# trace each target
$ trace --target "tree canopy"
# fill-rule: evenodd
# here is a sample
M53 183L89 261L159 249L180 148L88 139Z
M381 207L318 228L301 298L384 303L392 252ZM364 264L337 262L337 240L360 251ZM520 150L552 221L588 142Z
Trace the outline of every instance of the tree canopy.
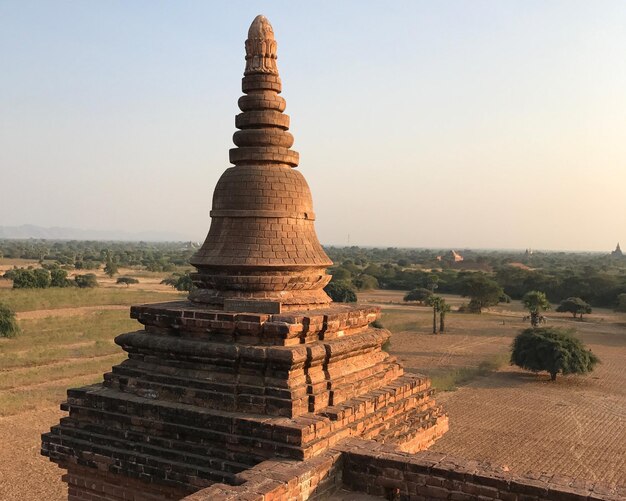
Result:
M333 282L328 283L324 288L324 290L333 301L338 302L357 302L357 297L356 292L353 287L349 284L342 282Z
M551 379L555 380L558 374L582 374L592 371L599 360L591 351L586 349L580 340L572 336L570 331L548 327L550 328L531 328L523 330L513 341L510 363L535 372L546 371L551 375Z
M461 294L470 298L469 309L471 312L481 313L483 308L496 305L500 302L504 295L504 291L497 282L482 273L473 273L466 278L461 285Z
M531 325L536 328L543 319L541 313L545 311L550 310L551 306L544 292L536 291L529 291L522 297L522 303L527 310L529 310Z
M78 275L74 276L75 284L80 288L93 288L99 286L96 275L92 273L88 273L90 274Z
M592 309L590 305L582 299L578 297L570 297L560 302L556 310L558 312L566 312L571 313L575 319L578 314L581 321L583 318L583 314L588 314L592 312Z
M188 271L182 274L180 273L175 273L169 277L162 280L161 283L167 285L174 287L177 291L191 291L194 287L193 281Z
M103 270L107 276L112 277L116 274L118 273L119 269L118 265L112 259L108 259Z

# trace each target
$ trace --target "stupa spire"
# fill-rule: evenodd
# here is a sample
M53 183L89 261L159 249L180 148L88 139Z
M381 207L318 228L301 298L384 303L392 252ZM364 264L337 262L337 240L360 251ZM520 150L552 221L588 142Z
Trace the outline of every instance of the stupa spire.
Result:
M318 307L331 301L322 289L330 279L324 269L332 263L323 250L315 233L311 193L304 177L295 168L299 162L299 153L290 149L295 141L289 130L289 116L283 113L287 103L279 94L282 88L277 65L277 46L272 26L264 16L259 15L252 21L245 44L245 68L242 83L243 96L237 101L241 112L235 119L236 131L232 137L236 147L230 150L229 159L234 166L226 170L218 182L214 192L209 233L202 247L189 262L199 270L193 277L197 289L189 295L191 300L216 306L245 308L249 311L267 307L270 312L286 309Z
M290 119L284 112L286 105L285 99L277 95L283 90L277 67L277 45L271 25L264 16L259 15L253 21L248 32L248 38L245 43L246 63L242 85L242 89L245 95L239 99L238 104L242 113L236 116L235 125L239 130L233 135L233 141L237 147L230 150L230 162L236 165L259 164L275 164L296 167L299 161L298 153L290 149L294 141L293 136L288 132Z

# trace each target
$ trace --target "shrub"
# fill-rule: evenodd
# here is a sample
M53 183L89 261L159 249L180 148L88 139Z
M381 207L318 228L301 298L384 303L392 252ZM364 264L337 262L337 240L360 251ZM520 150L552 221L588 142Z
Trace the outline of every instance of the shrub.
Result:
M374 328L381 329L385 328L381 320L379 319L377 319L370 323L370 326Z
M95 274L91 273L87 274L81 275L76 275L74 280L77 286L81 288L93 288L98 286L97 278Z
M16 336L20 331L19 327L16 320L15 313L9 307L5 305L0 303L0 337L10 338Z
M350 284L341 282L331 282L323 289L330 297L334 302L356 302L357 300L356 291Z
M381 350L387 353L389 353L391 348L391 341L389 337L381 346Z
M72 286L72 282L66 277L68 276L67 271L59 268L51 269L50 273L51 277L51 281L50 285L53 287L67 287Z
M131 284L135 284L139 283L139 280L132 277L128 277L122 276L123 277L118 277L116 284L123 284L127 286L127 287Z
M599 360L591 351L586 349L582 342L571 335L571 331L549 327L547 328L531 328L523 330L513 341L510 363L519 367L536 372L541 371L547 371L551 376L551 380L555 380L558 373L566 374L582 374L592 371Z
M416 301L422 304L430 298L433 294L431 290L424 288L415 288L405 295L403 299L406 302L412 301Z
M36 269L17 269L11 270L10 277L13 281L13 288L19 289L28 288L48 288L51 284L51 276L49 271L42 268Z
M617 302L616 311L622 312L626 312L626 293L623 293L618 295Z

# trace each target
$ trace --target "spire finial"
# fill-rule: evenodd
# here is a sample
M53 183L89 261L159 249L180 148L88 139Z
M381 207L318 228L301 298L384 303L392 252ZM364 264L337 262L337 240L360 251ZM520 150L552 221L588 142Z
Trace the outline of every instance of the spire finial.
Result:
M274 36L273 28L265 16L259 14L253 21L248 31L248 38L245 43L246 55L246 66L244 75L257 74L269 74L278 75L278 70L276 62L277 56L276 52L277 46Z

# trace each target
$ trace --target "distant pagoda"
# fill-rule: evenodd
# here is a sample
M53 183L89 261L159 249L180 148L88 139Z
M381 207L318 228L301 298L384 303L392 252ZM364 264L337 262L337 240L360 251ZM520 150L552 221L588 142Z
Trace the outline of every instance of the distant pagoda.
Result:
M620 246L619 242L618 242L614 251L611 252L611 256L620 258L624 256L624 255L620 247Z
M381 349L391 333L371 325L381 315L378 307L332 303L322 288L331 279L325 270L331 263L316 238L311 194L304 178L296 169L299 154L291 150L292 140L277 68L273 29L265 17L259 16L252 22L246 43L246 64L234 139L236 146L229 154L234 167L227 169L216 185L207 240L190 261L197 270L193 277L196 287L187 300L131 307L131 313L145 328L117 336L115 341L129 356L105 375L102 383L69 390L62 408L70 413L42 437L42 452L66 471L70 500L147 500L178 499L215 483L238 484L241 473L269 459L305 460L319 456L347 437L360 437L394 445L408 453L426 448L447 430L447 416L434 401L428 377L405 373L396 359Z

